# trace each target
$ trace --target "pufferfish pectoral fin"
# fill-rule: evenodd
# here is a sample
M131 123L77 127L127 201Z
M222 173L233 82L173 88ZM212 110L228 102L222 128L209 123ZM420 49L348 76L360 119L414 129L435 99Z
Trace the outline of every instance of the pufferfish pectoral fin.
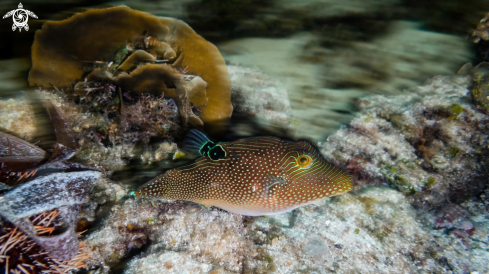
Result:
M204 203L196 203L199 204L203 209L207 210L211 210L209 209L213 206L212 205Z

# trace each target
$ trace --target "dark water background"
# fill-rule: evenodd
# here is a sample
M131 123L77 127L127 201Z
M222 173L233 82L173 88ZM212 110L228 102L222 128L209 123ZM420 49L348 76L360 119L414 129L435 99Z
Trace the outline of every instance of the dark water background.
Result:
M29 18L30 31L11 31L12 19L8 18L0 21L0 60L20 59L8 65L2 64L1 71L10 75L1 75L0 96L6 96L7 92L15 91L27 87L26 79L30 64L30 50L34 37L35 30L41 28L45 20L61 20L69 17L74 13L92 7L105 7L124 4L132 8L151 13L158 16L169 16L184 20L198 33L211 42L218 43L238 38L253 37L285 38L300 32L311 32L321 37L325 48L345 45L352 41L369 41L384 34L390 22L397 20L409 20L419 22L422 29L468 38L479 21L489 9L489 2L484 0L465 1L461 0L435 0L431 1L411 0L402 0L375 10L362 12L341 12L338 16L311 14L311 9L327 10L333 1L316 1L306 8L287 7L286 3L291 3L296 1L246 0L221 1L217 0L200 0L164 1L22 1L24 8L33 11L39 19ZM17 8L18 2L9 0L0 2L0 12L4 14L13 9ZM337 6L342 4L340 0L333 8L340 10ZM477 57L474 53L471 61L477 61ZM350 5L347 1L342 5ZM9 84L4 82L7 77Z

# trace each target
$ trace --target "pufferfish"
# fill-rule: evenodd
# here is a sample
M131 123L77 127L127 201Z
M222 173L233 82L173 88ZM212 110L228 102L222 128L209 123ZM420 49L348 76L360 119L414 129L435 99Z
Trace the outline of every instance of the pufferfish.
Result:
M161 198L169 200L184 200L198 203L206 207L215 206L234 213L251 216L271 215L290 211L300 206L328 197L344 193L352 190L352 177L347 173L327 163L313 146L308 142L304 140L293 142L274 137L252 137L231 142L215 143L198 130L190 130L184 142L185 148L201 155L194 163L170 170L165 173L152 179L135 192L137 196L147 198Z

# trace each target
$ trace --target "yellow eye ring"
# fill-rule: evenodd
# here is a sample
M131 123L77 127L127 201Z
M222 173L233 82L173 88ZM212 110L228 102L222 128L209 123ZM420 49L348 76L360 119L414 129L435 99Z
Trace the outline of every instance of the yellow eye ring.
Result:
M309 168L312 163L312 160L310 156L304 155L300 155L296 160L297 165L302 168Z

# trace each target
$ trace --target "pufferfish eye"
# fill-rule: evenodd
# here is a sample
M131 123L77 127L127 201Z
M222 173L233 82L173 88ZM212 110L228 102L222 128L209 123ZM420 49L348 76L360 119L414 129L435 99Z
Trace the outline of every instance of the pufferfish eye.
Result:
M310 156L306 155L302 155L298 157L296 161L297 165L302 168L308 168L312 164L312 160Z

